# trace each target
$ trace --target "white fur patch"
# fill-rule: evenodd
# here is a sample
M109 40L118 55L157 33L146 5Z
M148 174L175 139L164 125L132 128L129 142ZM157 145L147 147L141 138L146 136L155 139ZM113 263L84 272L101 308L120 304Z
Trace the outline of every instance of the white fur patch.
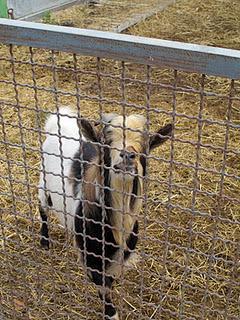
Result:
M47 135L47 133L54 134L58 134L60 131L60 134L68 137L69 138L79 138L79 130L77 122L77 115L69 108L64 107L59 109L59 114L56 113L49 116L45 124L45 129Z
M132 253L131 253L130 257L125 261L124 266L127 270L128 269L136 268L137 265L140 260L140 255L138 253L134 252Z
M52 204L52 208L59 220L62 226L66 226L69 230L73 230L76 201L72 197L72 183L70 183L68 178L71 174L72 160L71 160L79 149L79 130L76 118L70 118L76 114L71 109L67 108L59 108L59 116L56 114L50 116L46 121L45 130L51 134L60 134L65 137L60 137L53 135L46 134L46 139L43 144L42 148L43 152L45 174L41 173L39 184L39 198L43 206L47 205L46 193L43 189L47 189L47 194L51 196ZM66 177L63 184L62 174ZM60 148L60 140L61 142L61 151Z

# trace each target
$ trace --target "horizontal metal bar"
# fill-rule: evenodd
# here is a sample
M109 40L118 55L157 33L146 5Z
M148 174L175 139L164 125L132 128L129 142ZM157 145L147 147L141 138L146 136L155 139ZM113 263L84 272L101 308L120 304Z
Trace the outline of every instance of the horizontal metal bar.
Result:
M83 55L94 56L134 62L149 65L180 70L189 72L193 72L236 79L240 79L240 51L228 49L192 44L127 35L99 31L74 28L20 21L16 21L5 19L0 19L0 43L28 46L50 49L59 51L70 52Z

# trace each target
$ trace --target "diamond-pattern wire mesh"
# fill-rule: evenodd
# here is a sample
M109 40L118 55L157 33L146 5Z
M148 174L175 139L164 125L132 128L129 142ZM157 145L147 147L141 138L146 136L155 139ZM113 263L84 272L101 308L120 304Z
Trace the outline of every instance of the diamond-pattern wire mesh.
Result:
M146 156L147 169L142 192L143 208L137 217L140 223L139 240L137 250L140 260L131 270L122 272L115 285L113 302L122 319L238 319L239 315L239 181L239 81L211 77L206 75L188 74L175 70L165 70L139 65L30 48L3 46L1 50L0 94L1 118L1 210L1 312L6 319L37 319L41 318L74 319L103 319L103 304L98 297L95 288L87 278L82 267L78 250L74 247L73 235L60 227L53 213L48 221L51 243L50 251L44 250L40 247L38 200L38 183L43 157L42 145L45 139L44 124L48 115L57 114L59 124L59 106L70 104L78 117L85 117L97 125L105 112L115 112L125 117L134 113L145 115L147 122L147 130L150 135L165 124L173 123L174 129L168 142ZM61 161L61 174L65 214L67 197L65 190L63 155ZM122 131L124 137L127 130L124 119ZM61 132L59 127L58 136L61 150ZM103 158L99 169L104 172ZM79 161L82 169L84 161ZM80 139L78 148L82 148ZM104 201L101 205L104 212Z

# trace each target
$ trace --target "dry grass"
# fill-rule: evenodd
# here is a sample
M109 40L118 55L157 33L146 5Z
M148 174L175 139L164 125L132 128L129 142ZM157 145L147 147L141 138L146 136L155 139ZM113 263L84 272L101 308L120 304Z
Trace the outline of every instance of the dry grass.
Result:
M149 13L157 12L158 8L162 5L168 4L169 0L150 0L146 1L142 0L120 0L102 0L99 4L95 5L76 5L61 11L55 12L51 14L48 21L54 24L67 25L73 26L81 28L85 28L109 31L114 31L116 30L128 21L130 22Z
M206 45L210 45L238 49L240 45L240 18L240 3L236 0L218 0L214 1L210 0L203 1L199 0L194 1L182 0L176 1L176 5L172 6L161 12L154 17L143 22L130 29L130 33L150 37L154 37L172 40L196 43Z
M180 163L172 166L173 180L171 203L179 207L170 210L166 205L168 201L169 164L163 160L149 160L149 184L146 221L141 218L141 241L138 248L145 258L136 269L125 275L115 289L115 300L119 308L123 308L123 319L190 319L235 319L239 317L238 300L239 294L237 254L239 240L239 202L229 200L226 196L239 201L240 182L234 177L224 177L223 198L219 198L221 174L199 170L197 182L194 168L185 165L196 165L196 149L192 144L176 141L174 145L174 159ZM43 125L46 114L40 110L38 119L37 112L26 108L39 108L45 111L55 111L55 95L42 89L37 91L38 105L35 104L34 89L18 86L18 101L23 108L18 109L5 102L16 103L13 85L0 83L1 112L4 121L5 139L1 131L0 156L0 188L1 242L0 263L1 281L0 292L1 306L6 319L99 319L95 311L102 312L93 287L86 282L69 238L68 242L54 219L51 220L51 233L54 247L48 252L42 251L38 244L39 240L38 232L37 189L40 159L39 148L41 137L32 129L38 129L38 121ZM129 30L133 34L223 46L239 49L239 4L235 1L196 0L192 1L183 0L164 12ZM227 99L216 97L205 97L202 118L222 122L223 125L203 122L202 143L223 149L225 141L227 109L228 105ZM175 137L197 143L198 121L185 116L199 116L200 95L191 93L177 93L176 100L177 111ZM172 91L154 86L151 91L151 107L158 109L158 114L150 112L151 131L172 120L164 111L172 111ZM139 105L146 105L146 85L135 83L133 79L146 79L146 67L126 63L126 72L133 80L126 83L126 100ZM58 53L55 62L70 69L57 72L57 89L75 94L75 77L72 71L73 61L71 54ZM239 146L240 132L236 129L229 129L225 173L240 176ZM220 173L223 168L223 152L219 149L208 147L200 147L200 166L205 169L213 169ZM102 95L106 98L121 101L120 81L103 77L102 82ZM81 74L77 80L82 94L98 95L97 76ZM205 90L228 95L230 80L211 77L206 77ZM47 67L35 66L36 84L49 89L53 83L51 70ZM33 85L31 65L15 64L16 81L22 84ZM200 89L201 75L178 72L178 85ZM81 99L82 114L98 119L99 103L92 99ZM152 69L152 82L173 84L173 71ZM103 71L117 76L121 75L121 63L105 60L101 62ZM88 57L79 57L78 67L86 71L96 71L96 60ZM9 62L0 61L0 79L12 80L11 66ZM50 53L44 50L36 50L34 56L36 63L51 64ZM30 57L28 48L14 48L14 57L27 63ZM232 107L231 124L240 125L239 101L235 100ZM61 93L58 98L60 104L76 106L76 97ZM153 154L166 160L170 160L170 142ZM103 103L104 111L121 111L121 104ZM196 182L199 190L195 193L194 216L185 208L191 208ZM240 97L240 82L236 80L234 95ZM1 56L9 57L9 49L3 46L0 50ZM128 114L137 110L127 108ZM2 144L4 139L13 145ZM20 120L23 128L17 128Z

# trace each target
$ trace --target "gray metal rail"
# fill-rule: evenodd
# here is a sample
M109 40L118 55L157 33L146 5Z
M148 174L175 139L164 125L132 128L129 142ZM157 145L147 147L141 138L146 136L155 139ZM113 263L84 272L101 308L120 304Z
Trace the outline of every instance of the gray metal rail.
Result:
M236 79L240 79L240 51L201 45L184 43L127 35L91 30L80 29L27 22L4 19L0 19L0 43L28 46L62 51L85 55L95 56L133 62L138 63L181 70L188 72L193 72Z

